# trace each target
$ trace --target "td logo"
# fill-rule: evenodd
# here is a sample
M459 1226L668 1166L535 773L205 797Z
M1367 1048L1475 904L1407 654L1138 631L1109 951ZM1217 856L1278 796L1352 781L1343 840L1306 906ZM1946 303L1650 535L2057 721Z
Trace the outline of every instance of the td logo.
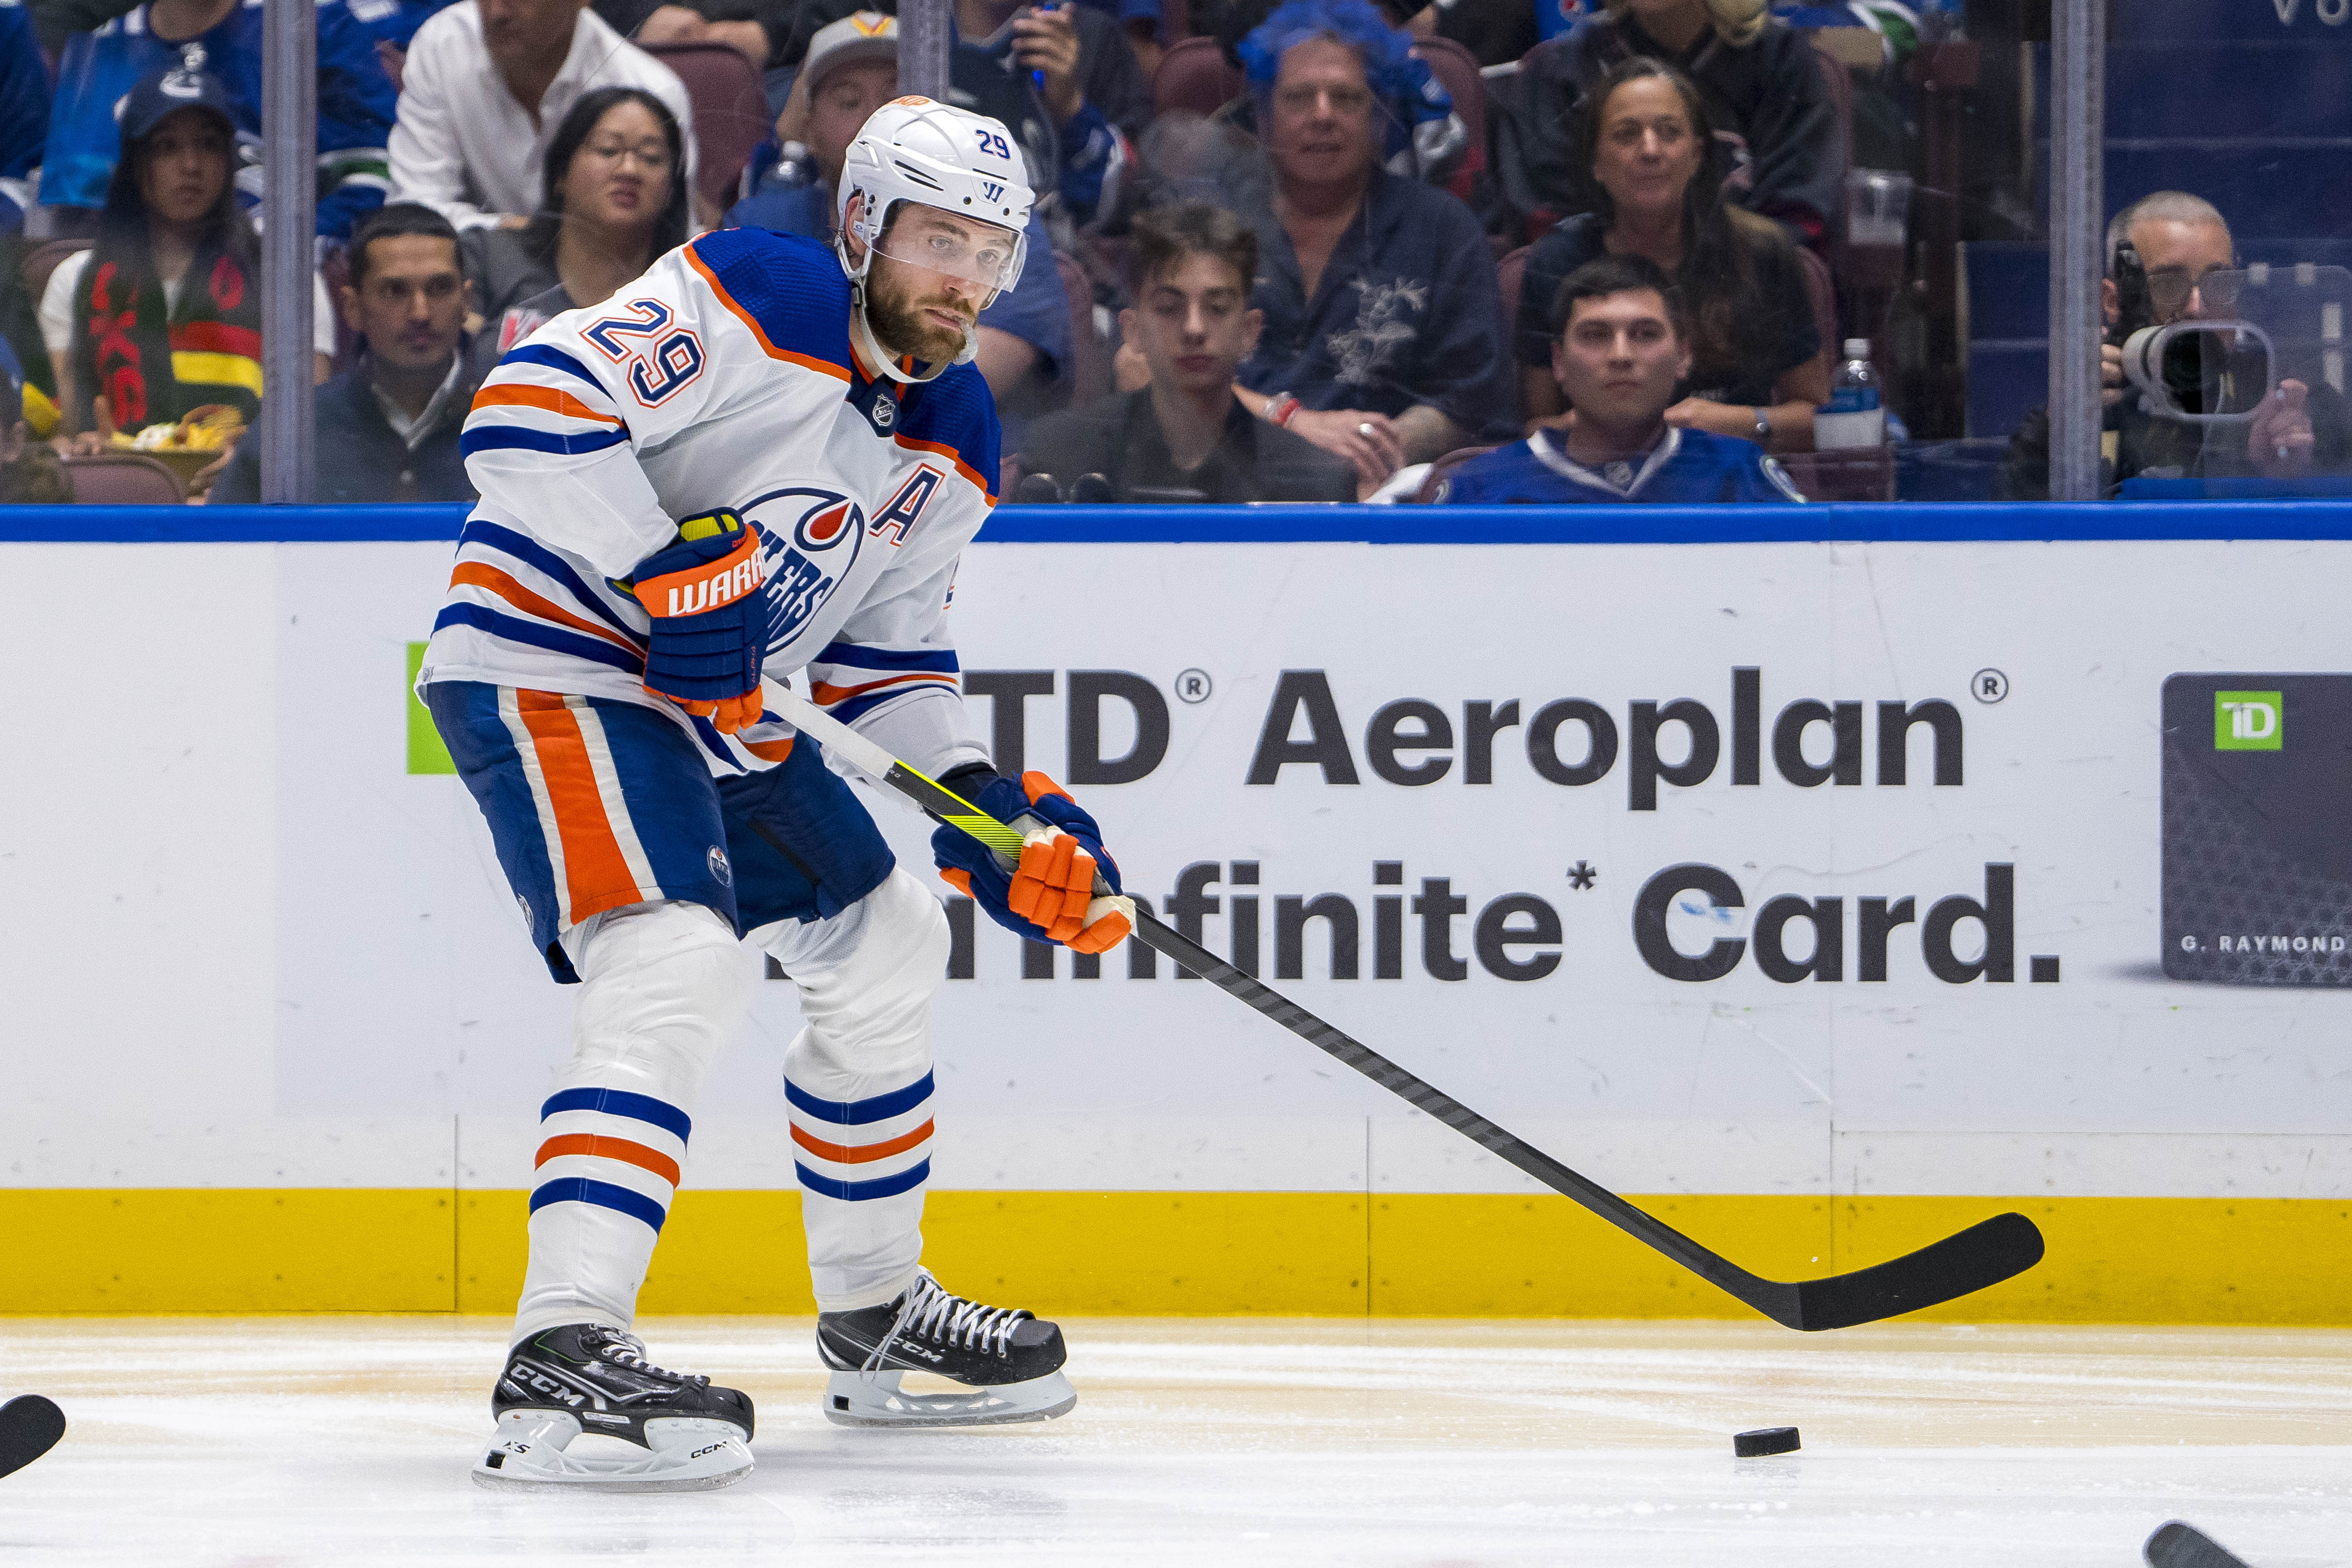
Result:
M2284 736L2284 695L2277 691L2221 691L2215 692L2215 748L2220 751L2282 750Z

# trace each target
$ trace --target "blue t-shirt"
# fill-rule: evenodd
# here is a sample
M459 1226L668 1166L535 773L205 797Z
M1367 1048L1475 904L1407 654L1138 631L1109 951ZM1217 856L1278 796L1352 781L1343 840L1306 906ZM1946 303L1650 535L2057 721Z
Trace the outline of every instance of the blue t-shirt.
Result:
M27 11L13 0L0 0L0 233L15 233L21 226L24 210L33 203L26 176L41 164L50 116L51 92L36 31Z
M1444 191L1374 170L1358 217L1335 247L1310 300L1288 233L1269 214L1258 216L1261 263L1250 304L1265 313L1259 346L1237 373L1241 384L1267 395L1288 391L1310 409L1356 408L1393 417L1418 405L1435 406L1466 432L1471 444L1507 440L1520 429L1517 384L1492 253L1479 221L1460 201Z
M1542 429L1524 441L1465 461L1447 476L1435 500L1451 504L1648 503L1689 505L1720 502L1801 503L1804 500L1781 468L1753 442L1696 429L1670 428L1640 462L1612 462L1594 470L1571 460Z
M43 204L101 207L121 147L115 106L137 83L201 48L204 67L226 84L243 160L234 177L248 207L259 200L264 9L262 0L245 0L221 23L192 41L164 42L149 33L147 5L68 40L59 63L57 101L50 119L40 195ZM355 16L344 0L321 0L316 6L318 195L314 228L320 236L347 239L356 220L383 205L389 185L387 145L397 96L375 53L376 34Z

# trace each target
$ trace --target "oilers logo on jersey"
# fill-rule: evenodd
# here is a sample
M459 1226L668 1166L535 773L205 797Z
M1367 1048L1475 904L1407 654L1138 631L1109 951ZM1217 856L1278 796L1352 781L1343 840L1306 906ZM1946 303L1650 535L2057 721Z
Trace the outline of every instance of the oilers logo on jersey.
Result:
M856 500L834 490L810 486L794 486L770 491L740 509L741 515L760 528L774 595L765 647L771 656L787 647L853 568L866 534L866 515Z

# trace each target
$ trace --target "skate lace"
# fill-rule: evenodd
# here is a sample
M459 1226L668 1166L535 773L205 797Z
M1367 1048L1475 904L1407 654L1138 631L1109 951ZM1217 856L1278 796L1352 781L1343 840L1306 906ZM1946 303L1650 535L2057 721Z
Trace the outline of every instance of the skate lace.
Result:
M642 1342L633 1336L607 1329L601 1336L599 1350L604 1359L650 1376L693 1387L708 1384L708 1375L682 1373L652 1363L646 1353Z
M989 1352L1003 1360L1009 1355L1010 1338L1017 1324L1034 1316L1027 1310L994 1308L948 1293L924 1270L907 1291L892 1328L860 1370L869 1373L881 1370L893 1345L908 1334L942 1345Z

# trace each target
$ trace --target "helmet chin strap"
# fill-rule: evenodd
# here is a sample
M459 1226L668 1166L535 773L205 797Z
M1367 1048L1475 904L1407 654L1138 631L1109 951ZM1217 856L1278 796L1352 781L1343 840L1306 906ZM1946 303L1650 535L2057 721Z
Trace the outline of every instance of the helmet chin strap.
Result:
M862 277L852 279L853 307L851 328L862 348L879 364L885 376L902 384L919 384L936 378L953 365L967 363L975 359L978 346L976 323L967 322L965 326L962 350L950 361L934 362L927 374L911 375L899 369L897 356L882 345L872 330L866 299L866 286Z

